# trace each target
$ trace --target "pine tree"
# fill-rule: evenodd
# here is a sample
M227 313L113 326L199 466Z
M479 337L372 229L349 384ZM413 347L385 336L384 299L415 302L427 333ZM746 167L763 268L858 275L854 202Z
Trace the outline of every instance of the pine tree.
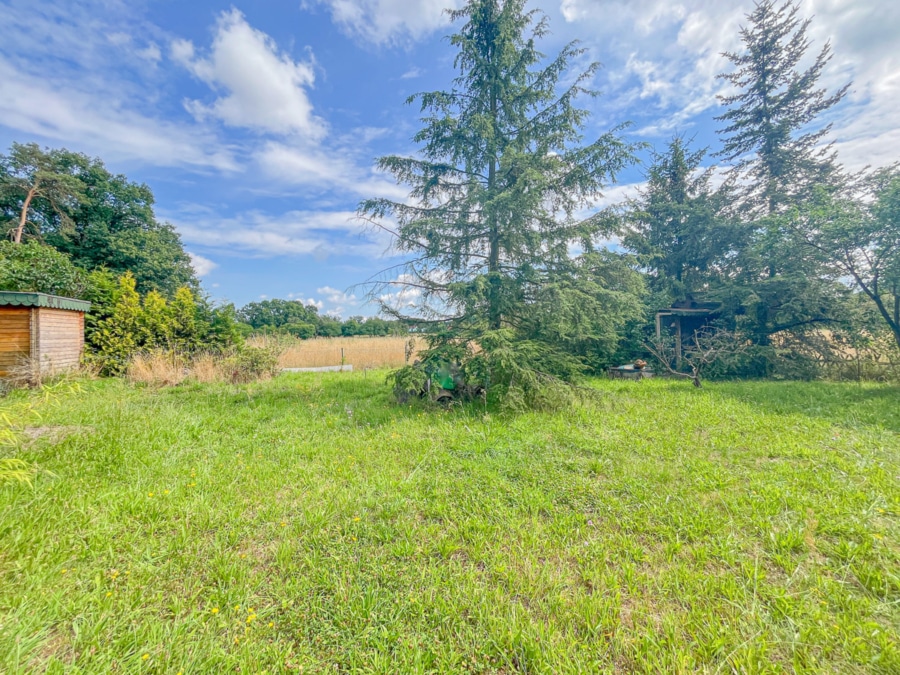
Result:
M742 275L732 287L727 303L739 307L747 329L761 345L769 345L771 335L788 330L797 340L820 325L832 325L840 319L840 289L823 278L822 265L799 244L793 232L798 207L810 199L819 185L840 183L842 173L831 145L825 142L831 125L821 123L820 117L844 98L849 84L830 94L818 83L832 56L828 42L805 69L801 67L811 46L808 31L811 19L800 19L798 1L761 0L747 16L748 25L741 29L742 52L725 54L736 69L720 76L737 90L719 99L729 109L716 119L725 124L719 132L723 142L722 157L735 163L730 175L736 187L737 206L744 219L749 241L740 251L736 265Z
M824 69L832 57L830 44L826 43L810 66L801 72L798 68L811 44L807 34L811 19L798 19L799 7L794 0L789 0L779 5L773 0L762 0L747 17L749 25L741 29L744 52L724 54L736 68L733 72L718 76L737 88L737 93L720 97L721 104L730 108L716 119L726 124L719 132L723 139L723 149L719 154L728 161L738 160L735 169L748 179L744 200L756 214L773 216L796 200L810 195L814 186L825 181L837 170L831 144L821 145L832 125L814 127L818 117L838 103L846 94L849 84L830 95L817 85Z
M594 94L587 87L598 66L594 64L574 78L567 75L570 62L584 54L575 42L568 45L554 58L546 62L535 43L547 33L547 19L524 9L525 0L470 0L462 9L449 12L452 20L465 22L449 42L458 49L455 64L459 74L450 90L422 93L408 99L421 105L424 127L414 137L422 146L420 157L384 156L378 165L412 188L410 202L375 199L361 203L360 214L383 228L388 217L397 222L391 230L397 250L413 256L400 283L422 295L421 316L443 326L450 339L480 340L487 331L521 329L529 300L556 271L571 267L570 244L578 239L588 245L599 226L594 220L578 221L576 211L590 203L619 170L632 161L633 148L614 130L583 146L581 132L589 113L575 104L576 97Z
M670 302L688 295L708 290L711 283L724 274L731 255L741 244L743 230L728 213L731 185L727 184L715 191L711 184L714 174L714 168L701 169L707 149L692 150L684 137L676 136L670 142L664 152L654 152L646 177L646 184L637 197L627 201L622 212L618 217L623 246L637 255L642 267L648 271L651 288L660 295L656 302Z

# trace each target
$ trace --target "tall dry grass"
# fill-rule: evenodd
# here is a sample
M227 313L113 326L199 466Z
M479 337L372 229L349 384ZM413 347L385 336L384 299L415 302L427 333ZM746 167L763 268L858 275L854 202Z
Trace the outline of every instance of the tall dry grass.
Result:
M188 356L172 351L156 351L133 356L126 371L126 378L132 382L161 387L177 385L187 380L206 383L215 382L247 383L274 377L280 370L278 365L279 349L271 346L263 348L251 346L222 352L209 352Z
M129 381L149 384L155 386L174 386L184 381L188 375L188 363L184 357L173 352L155 352L146 354L139 354L133 357L126 371L126 377Z
M425 346L424 339L405 336L383 337L369 337L363 336L335 338L318 338L306 340L281 337L259 336L248 340L249 344L262 347L278 346L282 350L279 362L280 368L303 368L351 365L356 369L391 367L398 367L407 363L407 354L411 362Z

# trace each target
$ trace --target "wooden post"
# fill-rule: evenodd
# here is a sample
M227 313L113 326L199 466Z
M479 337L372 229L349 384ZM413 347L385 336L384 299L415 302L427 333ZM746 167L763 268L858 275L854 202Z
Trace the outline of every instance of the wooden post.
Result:
M680 369L682 366L682 335L681 316L675 317L676 325L676 338L675 342L676 364L676 369Z

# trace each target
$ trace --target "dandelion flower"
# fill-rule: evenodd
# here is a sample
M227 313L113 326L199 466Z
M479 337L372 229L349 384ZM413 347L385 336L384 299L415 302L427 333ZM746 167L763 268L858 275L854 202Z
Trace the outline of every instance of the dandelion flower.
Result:
M154 494L153 492L148 492L148 497L151 498L155 495Z
M353 520L355 522L359 522L361 520L360 517L354 517Z
M150 657L149 653L146 653L142 655L142 660L148 660Z
M111 592L107 592L106 595L107 598L112 596L114 594Z
M211 610L212 615L213 614L217 614L219 612L219 608L218 607L213 607Z
M238 604L239 605L235 605L234 610L237 611L240 609L240 605Z
M170 492L171 491L167 489L163 491L163 494L168 495Z
M273 628L274 626L274 622L269 622L268 626L269 628Z
M279 524L281 524L281 527L286 527L287 523L283 521Z
M63 568L61 571L61 574L65 574L69 571L68 570L67 568Z

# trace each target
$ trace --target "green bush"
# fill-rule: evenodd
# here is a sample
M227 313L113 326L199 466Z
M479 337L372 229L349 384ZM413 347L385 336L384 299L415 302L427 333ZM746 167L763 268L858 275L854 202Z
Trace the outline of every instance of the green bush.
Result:
M187 354L203 350L228 348L241 342L233 306L227 305L221 308L211 308L196 298L190 288L184 287L177 290L171 302L156 291L151 291L142 298L136 289L135 278L127 272L112 286L107 276L97 274L95 296L100 300L92 312L97 314L87 323L86 333L88 349L85 361L97 367L101 375L123 375L135 354L159 350Z
M89 284L89 276L87 272L73 264L67 255L34 241L19 244L9 241L0 241L0 290L28 292L38 292L69 297L81 298L85 297Z

